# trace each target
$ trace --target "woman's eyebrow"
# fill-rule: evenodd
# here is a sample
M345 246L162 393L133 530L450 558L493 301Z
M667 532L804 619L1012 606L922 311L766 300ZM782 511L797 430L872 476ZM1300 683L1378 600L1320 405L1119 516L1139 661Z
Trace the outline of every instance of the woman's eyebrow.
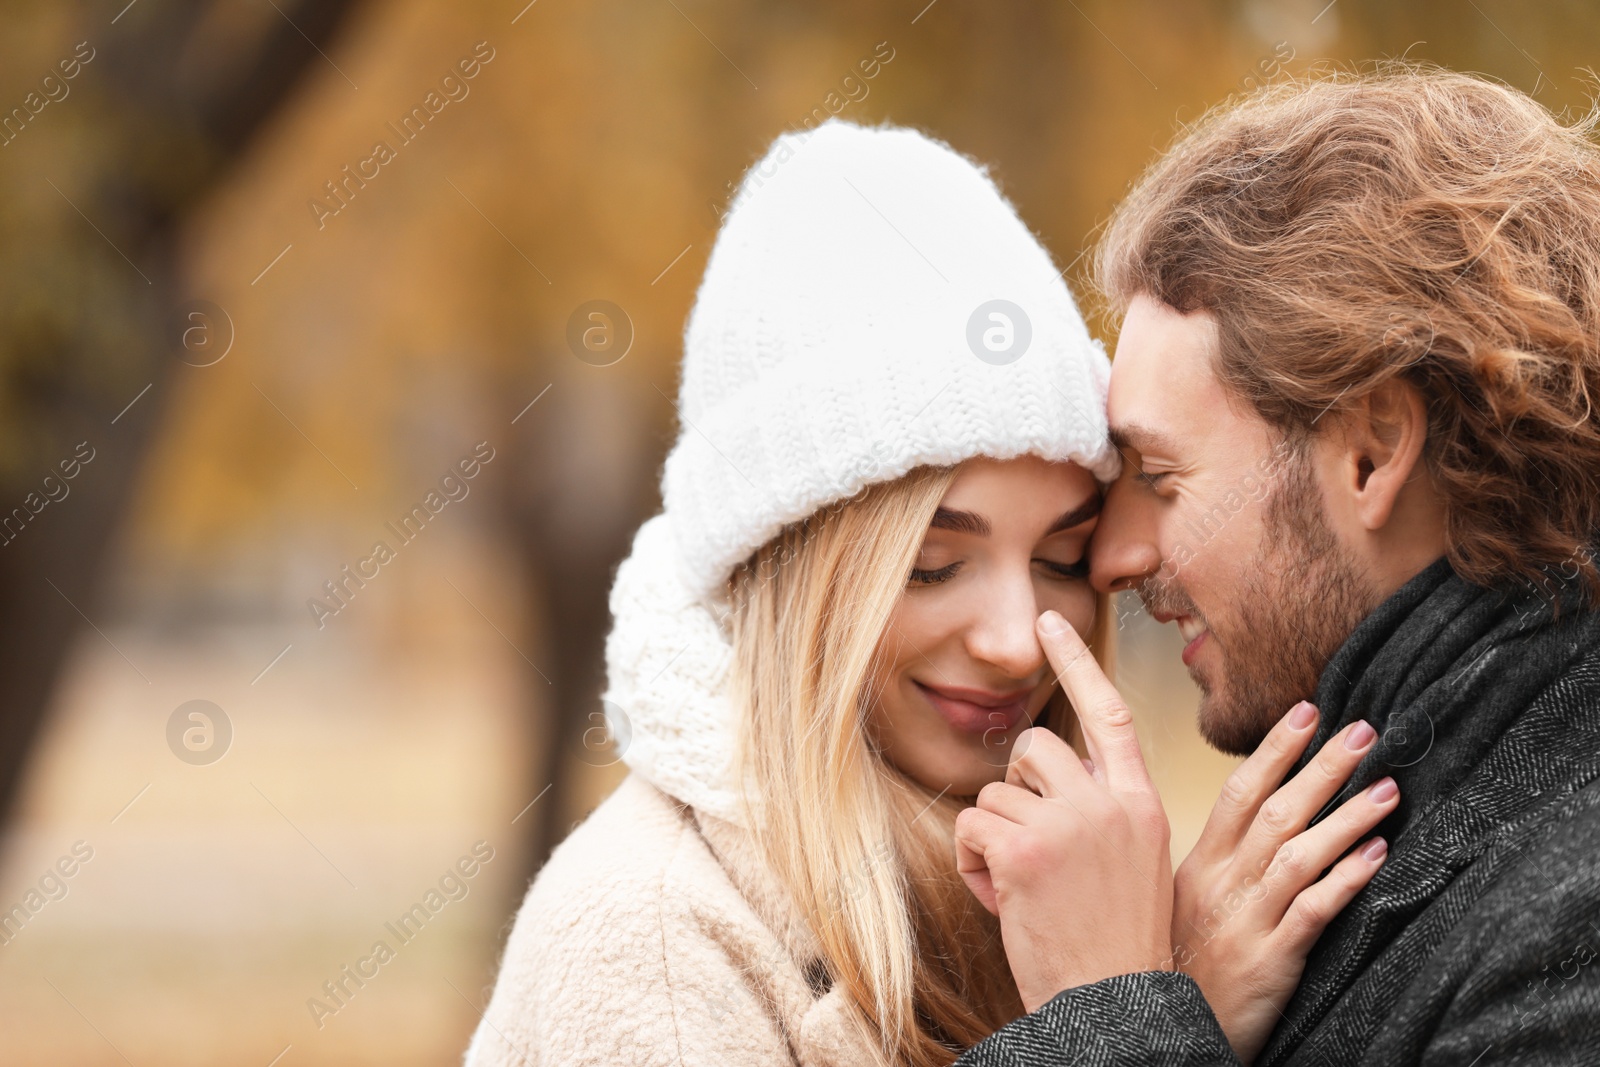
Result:
M991 527L987 519L981 515L972 512L948 509L941 506L937 508L929 527L985 537L991 533Z
M985 516L972 512L941 507L937 508L929 527L983 537L988 537L993 529ZM1081 504L1058 517L1043 536L1048 536L1077 526L1098 515L1102 509L1103 497L1096 492Z
M1068 511L1056 519L1046 532L1046 536L1070 529L1098 515L1102 509L1103 499L1101 493L1095 493L1077 507Z

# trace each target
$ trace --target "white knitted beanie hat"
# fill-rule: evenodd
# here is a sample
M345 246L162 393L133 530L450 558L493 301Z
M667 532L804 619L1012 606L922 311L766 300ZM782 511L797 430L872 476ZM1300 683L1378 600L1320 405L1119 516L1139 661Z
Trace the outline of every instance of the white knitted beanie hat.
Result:
M721 690L729 655L713 610L734 568L791 522L922 465L952 465L973 457L1011 458L1025 454L1078 463L1107 481L1118 472L1117 453L1108 445L1104 402L1110 367L1100 343L1091 339L1062 275L981 167L915 130L829 122L813 130L784 134L747 174L715 243L686 331L679 409L681 431L663 470L664 513L643 527L612 591L614 628L608 643L608 714L628 765L686 802L727 815L731 793L723 776L735 733Z
M785 134L747 175L713 249L687 329L679 410L683 430L665 465L665 508L673 515L685 577L697 592L713 596L736 565L793 521L924 464L953 464L978 455L1005 459L1027 453L1080 463L1106 479L1115 472L1115 453L1107 446L1103 399L1110 365L1088 331L1056 267L982 169L942 144L906 128L864 128L833 120L812 131Z

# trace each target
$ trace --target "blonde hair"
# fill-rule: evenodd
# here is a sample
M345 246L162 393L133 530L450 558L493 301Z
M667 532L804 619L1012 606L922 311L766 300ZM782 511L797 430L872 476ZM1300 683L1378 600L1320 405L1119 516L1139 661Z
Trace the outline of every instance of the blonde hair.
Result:
M955 468L919 468L899 480L876 486L789 527L746 561L730 579L733 701L741 711L740 775L762 799L747 806L764 857L799 906L819 940L832 980L843 987L858 1018L877 1038L886 1062L922 1067L949 1064L956 1054L1023 1013L995 921L972 896L954 868L954 817L971 799L936 795L894 769L874 750L864 718L872 706L878 646L936 509L954 476ZM1070 719L1059 691L1052 698L1048 720L1059 732Z

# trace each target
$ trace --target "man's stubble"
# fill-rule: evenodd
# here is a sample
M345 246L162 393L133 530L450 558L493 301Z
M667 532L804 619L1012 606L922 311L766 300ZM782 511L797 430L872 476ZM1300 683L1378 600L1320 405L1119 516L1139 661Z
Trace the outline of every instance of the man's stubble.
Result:
M1231 610L1204 617L1182 587L1181 575L1148 577L1138 589L1148 611L1195 616L1206 623L1222 668L1190 672L1202 694L1197 717L1201 734L1211 746L1231 755L1249 755L1272 727L1297 701L1311 699L1331 657L1380 600L1351 554L1328 525L1318 487L1304 448L1295 448L1282 465L1276 486L1264 501L1263 532L1254 555L1237 566L1238 596Z

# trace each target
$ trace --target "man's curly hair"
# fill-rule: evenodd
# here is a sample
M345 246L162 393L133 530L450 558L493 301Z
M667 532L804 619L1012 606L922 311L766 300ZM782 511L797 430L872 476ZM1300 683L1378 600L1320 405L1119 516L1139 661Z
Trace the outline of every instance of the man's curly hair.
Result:
M1600 575L1590 548L1600 524L1600 427L1593 405L1600 392L1600 148L1592 141L1597 114L1566 124L1524 93L1476 76L1393 62L1359 74L1331 72L1270 87L1206 114L1141 177L1109 223L1096 254L1096 282L1115 314L1141 293L1183 312L1208 311L1219 324L1218 378L1273 425L1299 441L1314 433L1319 417L1398 377L1420 390L1429 411L1424 460L1445 505L1449 559L1467 581L1510 591L1551 588L1555 576L1576 580L1589 604L1600 603Z

